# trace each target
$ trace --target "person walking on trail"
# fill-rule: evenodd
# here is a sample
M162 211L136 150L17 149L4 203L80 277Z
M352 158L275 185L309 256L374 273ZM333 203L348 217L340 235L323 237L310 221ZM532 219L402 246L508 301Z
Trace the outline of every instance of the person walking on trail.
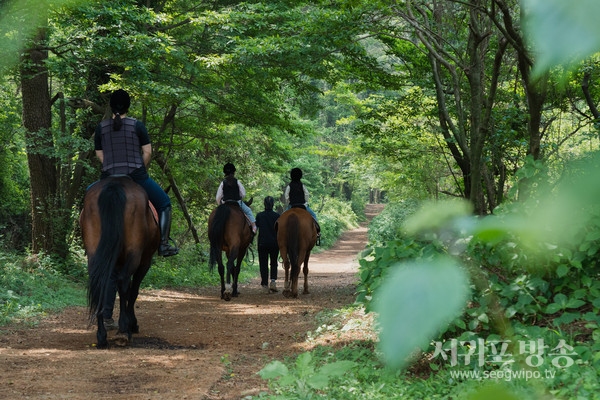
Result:
M274 204L274 198L268 195L264 200L264 211L260 212L256 215L256 223L258 230L258 242L257 246L258 252L260 273L261 277L261 286L265 293L278 292L276 284L277 276L278 260L279 250L275 227L275 223L281 215L273 210ZM269 264L270 266L270 284L269 281Z
M293 168L290 172L290 176L291 182L286 187L284 193L285 201L287 205L287 209L294 207L301 207L307 210L311 215L315 221L317 232L318 244L320 237L320 226L318 223L317 217L314 211L310 208L308 203L309 199L309 193L306 187L301 180L303 173L300 168Z
M151 142L146 126L140 121L127 116L130 105L130 96L125 90L119 89L111 94L110 103L112 117L103 120L96 126L94 139L96 155L102 164L101 179L113 175L125 174L129 176L144 188L148 195L150 201L158 212L161 239L158 254L165 257L172 256L178 254L179 249L169 243L172 218L172 208L170 199L166 192L148 175L147 168L151 160L152 150Z
M256 234L256 221L252 211L244 202L243 199L245 197L246 193L244 186L234 175L236 170L235 166L231 163L226 163L223 168L223 172L225 177L218 187L216 197L216 201L219 205L229 201L236 201L240 206L242 210L249 220L253 234Z

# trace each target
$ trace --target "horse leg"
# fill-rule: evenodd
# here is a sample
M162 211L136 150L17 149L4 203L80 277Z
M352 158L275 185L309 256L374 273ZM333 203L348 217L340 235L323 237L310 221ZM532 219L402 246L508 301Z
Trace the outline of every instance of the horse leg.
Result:
M107 335L107 331L104 324L103 309L106 303L106 293L104 293L104 298L101 298L97 314L96 312L97 326L97 349L104 349L108 347Z
M119 328L115 336L115 345L123 347L128 345L131 338L130 317L128 307L128 295L129 279L124 279L120 276L117 284L118 288L120 305L119 322L118 321Z
M291 293L290 288L290 263L287 255L287 251L285 248L281 248L280 251L281 256L283 261L283 265L285 274L284 283L284 288L282 292L285 298L286 297L290 297Z
M97 313L97 348L100 349L104 349L108 347L107 334L107 332L104 325L104 319L101 311Z
M309 272L308 263L310 255L310 251L309 253L308 251L305 257L303 265L304 283L303 294L309 294L308 283L307 277Z
M235 262L237 257L239 253L237 248L230 248L227 257L227 266L226 264L227 272L227 283L225 291L225 300L230 301L232 297L237 297L239 294L237 290L237 276L235 272Z
M131 332L135 334L139 333L139 327L135 313L135 303L139 294L139 289L142 281L147 273L151 265L151 261L142 263L136 271L134 275L129 289L128 310L130 318L130 324Z
M238 280L241 269L241 265L243 261L244 255L244 254L240 252L237 257L235 266L232 272L232 280L233 278L232 286L233 292L232 296L234 297L238 297L240 293L239 294L238 287Z
M291 297L293 298L297 298L298 296L298 282L300 270L300 265L298 264L296 265L292 265L291 268Z
M220 277L221 285L221 299L228 301L231 299L230 296L230 292L226 291L225 278L225 267L223 264L222 259L218 259L218 269Z

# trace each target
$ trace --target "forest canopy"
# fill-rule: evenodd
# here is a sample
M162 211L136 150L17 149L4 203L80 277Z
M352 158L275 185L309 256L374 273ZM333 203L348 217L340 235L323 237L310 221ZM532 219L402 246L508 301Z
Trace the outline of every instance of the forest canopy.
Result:
M180 260L159 260L162 283L171 284L184 263L195 270L177 283L194 284L206 257L206 224L226 162L233 162L257 211L266 195L274 196L278 210L284 209L282 194L292 168L299 166L328 241L360 219L365 202L387 202L386 212L373 224L370 247L362 254L358 303L382 315L383 323L415 340L399 344L380 336L389 364L405 368L408 355L432 339L486 340L543 338L553 343L572 343L581 365L581 377L546 383L554 394L597 387L600 290L597 282L600 227L597 216L600 72L598 60L600 6L593 0L572 4L560 0L378 1L284 1L92 0L0 1L0 131L0 248L11 255L50 255L68 278L82 279L81 247L77 219L86 188L100 177L100 164L95 156L93 138L97 123L110 115L109 95L121 87L133 96L129 114L146 124L154 147L149 173L169 194L174 204L173 238L183 249ZM430 309L417 302L413 309L389 307L415 298L429 300ZM12 289L0 293L6 308L16 308ZM408 328L403 323L416 315L437 317L420 319ZM432 361L430 373L443 367ZM456 284L444 291L447 280Z

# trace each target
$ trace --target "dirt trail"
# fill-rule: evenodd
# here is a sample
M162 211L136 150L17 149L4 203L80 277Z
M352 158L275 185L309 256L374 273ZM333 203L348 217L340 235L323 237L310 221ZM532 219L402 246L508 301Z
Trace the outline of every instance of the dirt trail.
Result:
M136 309L141 334L134 335L134 344L128 348L94 349L95 331L87 327L87 309L79 307L70 308L59 314L46 318L33 329L12 326L0 328L0 399L198 399L215 400L238 399L267 390L267 385L256 373L271 359L280 359L310 349L312 345L306 341L307 333L317 327L316 314L325 309L336 309L353 302L357 278L357 255L366 246L367 230L365 225L346 233L332 249L312 256L309 265L309 295L300 295L298 299L286 299L280 293L262 294L258 278L240 287L241 296L228 303L219 299L219 288L204 288L190 292L166 290L142 291ZM367 213L370 218L380 212L381 205L367 205ZM353 339L351 331L335 341L341 341ZM284 281L281 269L279 285Z

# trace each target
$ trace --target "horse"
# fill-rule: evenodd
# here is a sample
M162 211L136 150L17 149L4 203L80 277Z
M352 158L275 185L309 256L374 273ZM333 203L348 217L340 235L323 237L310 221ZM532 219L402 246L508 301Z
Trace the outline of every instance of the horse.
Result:
M285 271L285 277L283 295L286 297L298 298L298 282L300 270L300 266L303 265L304 283L303 294L309 294L307 277L308 275L308 263L311 250L315 246L317 239L317 230L315 221L308 211L300 207L294 207L284 212L275 223L278 244Z
M108 348L107 333L102 312L107 301L111 304L111 296L115 296L115 280L120 302L119 328L115 340L116 345L125 346L132 341L132 333L140 333L135 314L134 307L139 291L140 284L151 266L153 255L157 251L160 241L159 227L144 189L126 175L105 178L92 185L85 195L79 221L84 248L88 259L88 301L90 322L97 318L97 348Z
M208 235L210 243L210 259L209 263L211 272L217 263L221 282L221 299L228 301L233 297L239 297L238 286L238 277L240 272L241 264L253 237L253 233L245 215L237 202L234 201L219 205L210 215L208 222ZM227 260L227 280L225 285L225 268L222 255L223 250L225 252ZM252 201L245 203L250 205Z

